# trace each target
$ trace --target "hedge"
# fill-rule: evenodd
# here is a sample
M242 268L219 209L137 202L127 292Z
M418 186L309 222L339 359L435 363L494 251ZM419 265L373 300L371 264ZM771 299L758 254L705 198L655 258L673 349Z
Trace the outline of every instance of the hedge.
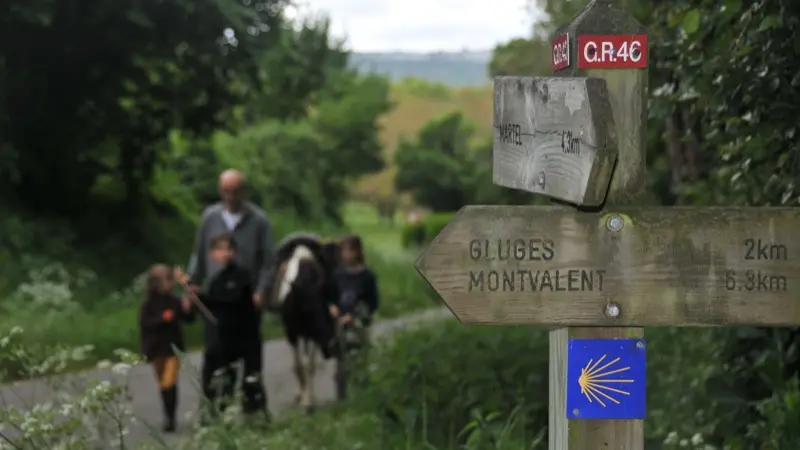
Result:
M444 228L454 216L456 213L449 212L447 213L436 213L427 215L421 220L415 223L409 223L405 224L402 230L402 245L407 248L414 248L424 246L433 240Z

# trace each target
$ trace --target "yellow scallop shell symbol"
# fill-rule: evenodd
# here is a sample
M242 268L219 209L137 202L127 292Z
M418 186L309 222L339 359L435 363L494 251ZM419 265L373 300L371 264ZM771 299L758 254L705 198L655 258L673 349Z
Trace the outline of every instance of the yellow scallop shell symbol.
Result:
M617 384L634 383L633 379L608 378L612 375L622 373L630 370L630 366L613 368L621 359L618 357L603 365L598 367L605 359L607 355L604 355L596 361L590 360L582 370L578 382L581 388L581 392L587 399L591 403L595 401L605 408L606 406L606 401L619 405L621 401L622 396L629 396L630 392L616 387L608 386Z

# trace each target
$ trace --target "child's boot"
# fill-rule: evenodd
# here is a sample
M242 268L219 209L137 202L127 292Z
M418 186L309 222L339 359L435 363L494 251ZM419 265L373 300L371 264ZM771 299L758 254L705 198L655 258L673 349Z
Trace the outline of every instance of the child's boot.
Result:
M165 419L163 427L163 432L172 432L176 430L176 421L177 391L177 386L173 386L173 387L161 390L161 393L164 407Z

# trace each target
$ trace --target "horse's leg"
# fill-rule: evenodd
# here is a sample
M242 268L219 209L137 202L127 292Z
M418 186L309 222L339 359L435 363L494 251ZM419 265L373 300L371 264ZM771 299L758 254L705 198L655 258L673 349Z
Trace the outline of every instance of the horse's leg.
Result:
M313 396L314 374L314 367L313 354L310 349L313 349L313 342L304 339L302 345L301 356L303 360L302 365L304 373L305 383L300 404L301 407L305 408L309 412L313 410Z
M303 394L305 391L306 382L304 365L302 353L302 349L303 341L300 339L291 345L293 358L293 368L295 376L298 382L298 390L295 399L295 403L299 404L303 398Z
M315 389L315 385L316 377L315 379L317 356L317 347L315 342L309 340L308 345L308 367L307 374L310 381L307 386L309 401L309 412L312 412L316 406Z

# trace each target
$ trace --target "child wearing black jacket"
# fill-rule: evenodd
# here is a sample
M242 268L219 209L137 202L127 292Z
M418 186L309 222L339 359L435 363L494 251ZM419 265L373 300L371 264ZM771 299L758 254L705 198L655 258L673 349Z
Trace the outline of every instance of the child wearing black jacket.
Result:
M215 319L215 324L205 317L205 346L202 373L203 392L213 411L223 411L233 393L236 379L236 362L243 359L243 409L245 413L266 412L266 394L263 387L260 328L260 310L253 302L253 290L251 274L235 262L236 243L231 234L227 233L212 239L210 245L210 259L215 263L217 271L205 282L199 293L199 299L208 309Z
M340 241L340 267L334 272L334 279L337 287L338 297L329 299L329 313L342 325L346 325L359 318L365 325L369 325L372 317L379 305L379 298L376 275L366 264L361 237L354 235L348 235Z
M153 364L162 399L165 418L163 430L170 433L176 429L177 383L180 361L174 350L185 351L182 322L194 320L190 305L187 299L180 299L174 295L174 279L173 272L167 265L157 264L151 267L148 272L146 295L141 305L139 318L141 351L147 361Z

